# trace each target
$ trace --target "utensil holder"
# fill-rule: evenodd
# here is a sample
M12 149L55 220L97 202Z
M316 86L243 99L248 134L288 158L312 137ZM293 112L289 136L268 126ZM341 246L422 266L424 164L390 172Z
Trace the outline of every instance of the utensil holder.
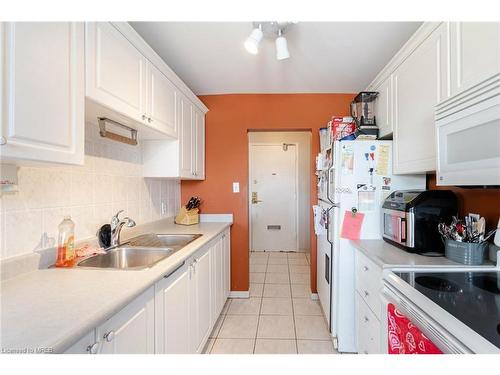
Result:
M194 225L199 223L199 209L197 208L191 210L187 210L185 206L181 207L179 212L175 219L175 223L177 224L184 225Z
M445 256L449 259L453 261L467 265L480 265L484 263L486 256L486 252L488 248L488 242L476 243L461 242L453 240L447 239L445 242Z

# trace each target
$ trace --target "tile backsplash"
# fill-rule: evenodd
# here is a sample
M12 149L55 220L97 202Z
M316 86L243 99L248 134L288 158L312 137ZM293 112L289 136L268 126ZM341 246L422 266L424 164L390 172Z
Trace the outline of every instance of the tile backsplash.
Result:
M124 209L126 214L140 224L166 217L174 216L180 206L180 182L175 180L143 178L140 146L131 146L111 141L100 137L97 126L87 123L86 128L85 153L85 162L83 166L52 165L36 167L20 167L18 173L18 193L6 194L0 198L0 260L44 249L54 247L57 241L58 225L65 215L70 215L75 223L75 237L77 241L93 237L100 226L110 221L111 216L119 210Z

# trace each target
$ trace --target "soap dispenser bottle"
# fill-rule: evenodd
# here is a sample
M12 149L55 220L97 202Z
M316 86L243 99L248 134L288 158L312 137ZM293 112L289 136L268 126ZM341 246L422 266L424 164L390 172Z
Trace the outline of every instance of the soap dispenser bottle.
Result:
M75 225L70 216L65 216L63 220L58 227L59 232L58 239L58 250L57 254L56 267L72 267L75 256L74 241L74 231Z

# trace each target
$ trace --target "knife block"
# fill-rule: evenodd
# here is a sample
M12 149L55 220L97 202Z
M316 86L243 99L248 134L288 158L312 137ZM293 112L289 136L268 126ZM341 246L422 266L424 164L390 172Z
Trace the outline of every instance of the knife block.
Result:
M182 206L178 214L175 219L175 223L177 224L184 225L191 225L198 224L199 222L199 209L197 208L191 210L187 210L185 206Z

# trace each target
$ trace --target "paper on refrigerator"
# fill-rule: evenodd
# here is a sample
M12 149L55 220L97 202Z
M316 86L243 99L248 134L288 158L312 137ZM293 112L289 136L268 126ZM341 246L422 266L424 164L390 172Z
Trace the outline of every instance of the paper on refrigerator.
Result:
M324 226L323 217L323 211L321 207L317 205L315 205L311 208L313 208L314 218L314 227L315 233L316 235L320 235L325 234L326 230Z
M377 175L387 175L388 173L388 169L390 154L389 155L390 149L391 148L387 145L379 145L378 150L377 164L375 169Z

